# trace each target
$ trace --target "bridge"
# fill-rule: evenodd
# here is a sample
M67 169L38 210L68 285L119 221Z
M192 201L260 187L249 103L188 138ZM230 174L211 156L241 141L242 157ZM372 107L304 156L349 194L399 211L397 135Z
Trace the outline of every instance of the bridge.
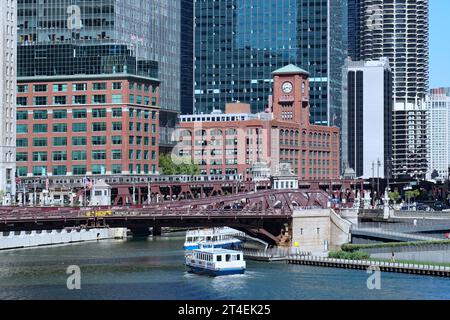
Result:
M193 176L181 175L177 176L127 175L109 175L88 177L92 180L101 179L112 187L112 203L116 205L151 204L164 201L181 200L190 200L244 193L271 189L271 180L255 181L245 181L242 175L211 175ZM90 195L90 190L85 190L84 176L53 176L49 177L28 177L20 179L18 191L30 194L43 192L47 187L51 190L65 194L68 199L71 193L77 194L73 203L80 203L79 199ZM303 191L311 191L322 190L329 194L338 194L344 190L346 202L352 202L355 197L355 190L361 190L368 187L367 182L360 180L316 180L306 181L299 181L299 188Z
M62 229L70 227L91 226L124 227L130 229L136 235L148 235L150 227L158 233L162 227L179 227L192 228L228 226L245 232L272 244L279 243L287 226L291 225L293 210L316 208L327 208L330 198L326 192L322 191L282 190L260 190L262 191L201 199L173 201L159 204L134 206L118 206L91 208L80 208L70 207L62 208L52 207L40 208L6 207L0 208L0 232L7 231L20 231Z

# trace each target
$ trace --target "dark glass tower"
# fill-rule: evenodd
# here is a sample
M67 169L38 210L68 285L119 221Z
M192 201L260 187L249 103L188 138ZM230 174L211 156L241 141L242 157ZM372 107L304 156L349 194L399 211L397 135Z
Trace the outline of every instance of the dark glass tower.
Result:
M254 111L262 111L268 107L267 96L272 94L271 71L292 63L310 72L311 100L311 123L340 125L341 117L341 93L342 71L347 55L347 0L225 0L219 1L205 0L195 2L195 113L208 113L216 109L223 109L227 102L238 101L251 104Z
M194 0L181 0L181 114L192 114L194 109L194 55Z
M161 81L161 110L160 119L161 141L162 145L170 145L171 135L174 129L180 109L180 17L181 9L179 0L154 0L150 1L132 0L18 0L18 45L19 56L32 52L39 61L39 65L45 65L46 61L53 63L52 59L63 61L67 54L68 45L76 46L77 54L84 50L80 47L89 47L99 50L98 55L103 57L99 63L103 65L114 64L111 59L118 59L118 55L110 51L117 50L123 50L127 51L126 55L133 57L136 61L136 69L142 68L146 61L156 61L160 67L158 77ZM30 70L34 68L21 65L19 60L19 70ZM119 65L125 65L131 61L126 63L122 61ZM122 60L125 55L119 54ZM104 50L110 50L105 54ZM43 74L34 74L38 76Z

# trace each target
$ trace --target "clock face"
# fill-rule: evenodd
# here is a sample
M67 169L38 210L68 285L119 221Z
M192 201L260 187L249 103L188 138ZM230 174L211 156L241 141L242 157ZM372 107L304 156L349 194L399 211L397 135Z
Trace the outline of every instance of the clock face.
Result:
M287 94L291 93L293 88L293 87L292 83L288 82L284 82L286 83L283 83L282 87L282 91Z

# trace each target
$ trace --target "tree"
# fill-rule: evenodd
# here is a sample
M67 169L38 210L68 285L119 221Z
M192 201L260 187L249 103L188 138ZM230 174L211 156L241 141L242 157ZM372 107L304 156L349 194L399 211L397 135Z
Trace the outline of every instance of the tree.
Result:
M198 165L194 164L190 157L176 157L175 162L171 154L160 155L159 165L163 175L188 175L192 176L201 174Z
M421 195L421 192L418 190L410 190L405 192L406 199L409 201L410 199L414 199L414 200Z
M399 192L389 192L389 196L390 200L396 203L401 198Z

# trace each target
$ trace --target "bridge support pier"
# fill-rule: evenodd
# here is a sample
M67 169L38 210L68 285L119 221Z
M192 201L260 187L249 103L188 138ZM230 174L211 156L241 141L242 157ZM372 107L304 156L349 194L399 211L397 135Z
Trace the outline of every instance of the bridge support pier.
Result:
M155 236L161 236L162 234L162 228L160 227L153 227L152 230L152 235Z
M135 228L132 228L130 229L132 233L133 237L149 237L151 233L150 232L150 228L146 227L139 227Z

